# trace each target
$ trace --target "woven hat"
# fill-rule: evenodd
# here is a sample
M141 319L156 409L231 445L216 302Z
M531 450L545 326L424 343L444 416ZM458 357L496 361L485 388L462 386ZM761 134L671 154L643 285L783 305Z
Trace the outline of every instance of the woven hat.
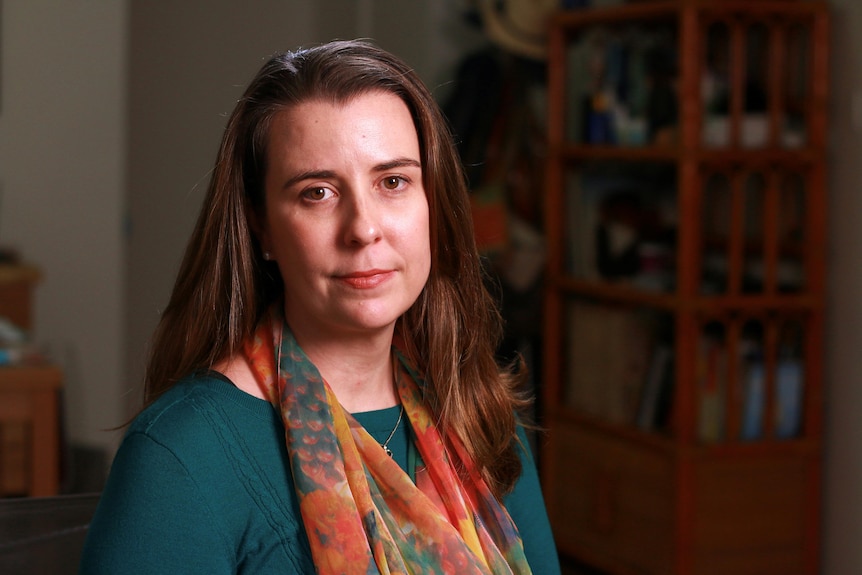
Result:
M544 59L547 55L547 21L552 12L559 6L559 0L477 0L478 5L486 35L495 43L505 50L519 55L535 59Z

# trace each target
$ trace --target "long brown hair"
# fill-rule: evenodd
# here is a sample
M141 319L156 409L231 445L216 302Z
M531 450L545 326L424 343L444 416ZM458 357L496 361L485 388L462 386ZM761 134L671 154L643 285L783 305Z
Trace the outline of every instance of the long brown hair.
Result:
M338 41L299 51L276 54L265 63L239 100L226 126L204 203L184 256L171 298L153 338L145 383L145 401L151 401L183 377L236 353L252 333L263 312L284 293L277 267L264 260L252 228L252 218L264 209L263 201L269 127L275 113L312 98L342 103L360 94L381 90L398 95L410 109L419 139L424 182L430 213L432 263L429 280L414 305L400 318L398 328L408 355L426 378L426 396L442 430L451 429L461 438L494 492L501 495L511 489L521 470L516 448L515 412L527 403L518 391L521 375L499 367L494 354L502 332L500 315L483 282L483 273L476 247L464 174L446 122L429 91L403 61L369 43L360 41Z

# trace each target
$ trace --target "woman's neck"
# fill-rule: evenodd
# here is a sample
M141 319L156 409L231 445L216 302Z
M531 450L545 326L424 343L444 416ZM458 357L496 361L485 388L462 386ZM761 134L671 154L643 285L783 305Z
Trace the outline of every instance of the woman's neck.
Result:
M297 342L319 371L342 406L350 412L370 411L394 406L399 403L394 383L394 359L391 352L392 338L392 328L372 334L366 334L356 337L316 337L312 334L293 332Z
M348 359L330 358L335 361L328 361L330 357L317 360L312 360L342 406L351 413L376 410L397 405L399 401L396 394L393 374L392 355L388 352L381 357L356 356Z
M323 338L318 343L313 339L304 341L294 332L300 346L317 368L342 406L351 413L376 410L394 406L400 402L394 384L394 358L391 351L392 333L378 337L367 336L363 338L335 340ZM268 391L262 388L254 376L245 356L241 353L216 363L213 368L226 376L240 389L263 400L269 400Z

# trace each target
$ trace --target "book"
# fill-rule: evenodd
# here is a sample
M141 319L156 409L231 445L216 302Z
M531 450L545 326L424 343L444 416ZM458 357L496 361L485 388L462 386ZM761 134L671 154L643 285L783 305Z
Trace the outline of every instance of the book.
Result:
M775 401L774 405L775 413L773 435L779 439L791 439L799 434L801 426L803 382L803 368L800 360L793 358L779 359L775 370L774 387ZM746 441L762 439L764 435L764 422L766 399L766 371L762 360L756 359L749 362L744 370L743 389L743 408L740 438Z
M804 372L802 362L795 358L784 358L779 361L776 371L775 394L776 392L775 436L780 439L788 439L797 437L801 430L803 401L803 392Z
M765 369L762 359L751 359L742 370L743 399L742 422L740 432L740 439L747 441L759 439L763 436L763 420L766 396L765 387Z
M637 310L575 301L569 307L567 313L569 329L567 366L568 370L565 398L567 405L608 422L627 425L635 424L643 386L650 363L653 338L649 325Z
M727 353L723 341L706 334L701 340L697 366L699 407L698 430L698 437L705 442L716 442L721 440L726 436L725 423L727 384Z
M635 422L638 428L649 431L660 427L662 423L660 416L663 398L667 395L669 389L672 385L672 369L673 351L671 345L666 343L659 343L654 348L642 391Z

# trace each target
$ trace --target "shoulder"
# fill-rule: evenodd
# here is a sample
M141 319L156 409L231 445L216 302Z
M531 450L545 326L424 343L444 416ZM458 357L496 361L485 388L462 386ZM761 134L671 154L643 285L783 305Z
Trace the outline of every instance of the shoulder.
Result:
M219 374L202 374L182 380L141 412L130 425L116 456L88 537L88 561L118 568L93 572L147 573L152 572L309 572L310 558L287 461L283 427L273 406L239 390ZM186 565L181 569L174 569L178 548ZM135 565L157 565L151 571Z
M185 378L158 398L138 415L129 427L118 452L119 461L132 462L146 469L147 476L156 474L167 465L176 466L200 485L222 490L230 483L215 480L212 471L220 468L223 481L225 469L244 475L244 470L262 468L261 472L273 471L269 468L286 457L283 436L283 425L273 406L238 389L222 376L213 372Z
M252 396L236 387L224 376L215 372L207 372L190 376L182 380L151 403L134 419L126 435L143 434L154 438L179 437L195 437L196 432L208 431L217 426L241 425L247 422L259 426L261 421L272 424L278 423L277 413L269 403Z

